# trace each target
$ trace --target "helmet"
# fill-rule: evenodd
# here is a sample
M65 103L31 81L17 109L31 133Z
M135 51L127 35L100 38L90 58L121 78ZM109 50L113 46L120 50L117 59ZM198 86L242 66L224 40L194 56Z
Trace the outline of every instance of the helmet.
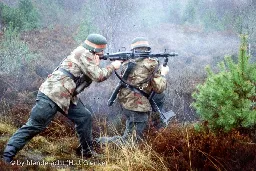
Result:
M133 40L131 44L131 48L132 50L136 48L145 47L147 47L149 51L151 48L150 47L147 39L143 37L137 37L134 39Z
M82 44L84 48L85 48L93 52L99 52L103 51L106 47L107 41L105 37L99 34L89 34L83 44Z

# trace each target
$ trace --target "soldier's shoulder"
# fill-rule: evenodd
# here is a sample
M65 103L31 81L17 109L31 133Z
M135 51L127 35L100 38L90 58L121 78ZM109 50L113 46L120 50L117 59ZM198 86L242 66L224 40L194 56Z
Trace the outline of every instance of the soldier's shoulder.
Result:
M91 60L95 58L95 55L88 50L86 49L84 49L80 52L82 52L81 55L81 57L85 58L87 60Z
M88 50L84 48L85 49L81 49L81 51L84 55L89 56L93 56L93 54Z
M75 56L73 57L77 58L84 54L86 55L86 53L90 52L87 50L82 46L79 46L73 50L70 55L71 56Z
M158 60L157 60L153 58L145 58L142 63L142 65L148 69L150 69L151 71L151 69L156 67L158 64Z
M122 64L123 66L127 65L130 61L128 59L126 62L125 60Z
M158 63L158 58L146 58L142 61L145 63L148 63L157 65Z
M145 59L145 60L150 61L158 61L158 58L154 57L148 57L146 58Z

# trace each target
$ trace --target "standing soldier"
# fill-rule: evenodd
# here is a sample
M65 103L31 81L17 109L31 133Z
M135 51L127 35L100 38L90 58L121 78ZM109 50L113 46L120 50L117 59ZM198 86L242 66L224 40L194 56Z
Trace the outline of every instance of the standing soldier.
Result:
M79 46L68 56L63 60L59 66L55 69L53 73L48 76L44 83L40 86L38 94L37 93L36 103L32 109L27 123L17 130L17 131L9 140L3 154L3 161L10 163L19 150L23 148L27 142L46 128L52 120L57 112L58 110L74 122L77 133L79 137L80 145L78 149L82 149L78 153L84 157L92 157L95 153L92 149L92 113L86 108L77 95L78 94L93 81L100 82L104 81L111 75L114 70L119 68L122 62L118 61L115 61L105 68L100 68L99 65L100 61L98 57L102 55L107 43L106 38L98 34L89 34L84 43Z
M143 132L147 125L149 115L152 110L150 103L147 97L129 88L122 88L118 94L118 98L123 108L123 113L126 117L126 126L125 131L122 137L126 141L132 134L134 130L137 141L143 138ZM161 66L159 68L159 62L157 58L137 58L135 60L136 66L131 71L128 76L127 81L131 86L135 87L149 95L152 90L156 93L162 93L166 89L167 85L165 75L170 71L168 66L165 67ZM150 47L147 39L143 37L137 37L132 41L131 48L134 53L140 53L149 52L151 48ZM124 62L124 69L128 62Z
M123 62L122 79L130 86L126 86L120 89L118 95L118 99L122 107L122 112L126 117L126 127L123 136L103 137L98 138L95 140L99 143L105 143L112 142L118 144L129 141L134 134L137 142L143 138L143 132L147 125L149 115L152 110L151 105L147 96L153 91L158 94L158 101L159 100L162 100L160 104L162 105L164 97L163 91L166 89L167 85L165 75L170 71L168 66L164 67L164 66L159 67L159 62L157 58L150 58L146 57L144 58L136 58L130 61L131 60ZM133 53L146 53L150 52L150 47L147 39L143 37L136 37L132 42L131 46ZM132 63L132 67L130 67ZM157 99L156 97L153 99Z

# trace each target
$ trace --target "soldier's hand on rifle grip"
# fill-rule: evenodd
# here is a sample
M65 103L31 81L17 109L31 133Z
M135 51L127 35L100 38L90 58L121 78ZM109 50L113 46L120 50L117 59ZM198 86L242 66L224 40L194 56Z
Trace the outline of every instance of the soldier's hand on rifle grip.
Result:
M161 65L160 72L161 70L161 75L164 76L166 76L169 71L169 67L167 66L165 66Z
M121 65L121 61L117 60L116 60L110 64L114 66L115 70L119 69Z

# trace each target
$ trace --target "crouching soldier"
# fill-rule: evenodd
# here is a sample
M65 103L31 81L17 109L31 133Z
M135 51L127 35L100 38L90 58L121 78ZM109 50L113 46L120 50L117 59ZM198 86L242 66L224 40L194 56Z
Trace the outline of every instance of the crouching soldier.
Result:
M107 43L106 38L98 34L89 34L84 43L79 46L68 56L63 60L59 66L55 69L53 73L48 76L44 83L40 86L38 94L37 93L36 103L32 109L27 123L17 130L9 140L3 154L3 160L8 163L12 161L17 152L23 148L27 142L31 140L35 136L44 130L54 118L55 114L59 111L65 115L74 122L80 143L78 154L84 157L92 157L95 153L92 148L92 113L86 108L77 95L93 81L101 82L107 79L112 73L112 72L120 67L121 63L120 61L115 61L105 68L99 68L100 61L98 57L102 55Z

